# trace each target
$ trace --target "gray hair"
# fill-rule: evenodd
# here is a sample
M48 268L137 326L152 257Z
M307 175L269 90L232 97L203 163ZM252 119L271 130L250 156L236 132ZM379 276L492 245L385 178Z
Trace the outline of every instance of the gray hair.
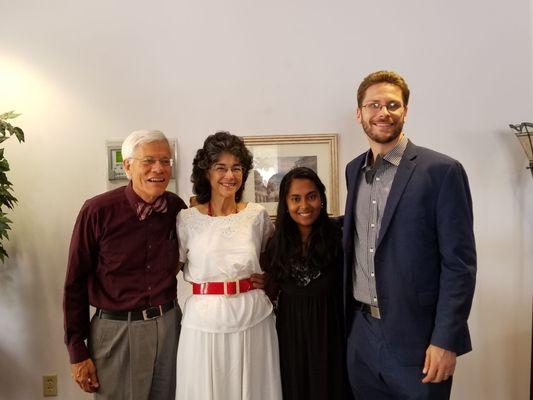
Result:
M129 134L123 142L121 149L122 158L125 162L125 160L133 158L138 146L148 143L160 141L163 141L169 144L168 140L165 135L161 131L157 130L139 130L133 132ZM132 178L127 174L128 179Z
M139 130L135 131L128 135L122 144L121 152L123 160L132 158L138 146L147 143L159 141L164 141L168 143L168 140L165 135L161 131L157 130Z

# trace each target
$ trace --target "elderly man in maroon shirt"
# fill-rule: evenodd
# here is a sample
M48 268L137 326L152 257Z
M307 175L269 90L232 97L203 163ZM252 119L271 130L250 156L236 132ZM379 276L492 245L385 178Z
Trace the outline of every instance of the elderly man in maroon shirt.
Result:
M71 241L64 292L65 341L68 349L73 377L85 392L94 392L97 399L152 399L175 400L176 356L181 312L176 300L176 273L178 265L178 251L175 222L177 213L187 207L179 196L166 191L173 163L169 143L161 131L137 131L129 135L123 143L122 152L124 167L130 181L128 185L97 196L85 202L76 221ZM90 322L89 305L97 308Z

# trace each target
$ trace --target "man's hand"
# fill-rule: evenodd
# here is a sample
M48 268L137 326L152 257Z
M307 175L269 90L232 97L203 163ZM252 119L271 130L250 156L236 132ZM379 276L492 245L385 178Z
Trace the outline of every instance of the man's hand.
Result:
M176 277L178 274L182 269L184 265L184 263L183 262L179 262L176 270Z
M267 285L268 275L264 273L262 274L253 274L249 277L255 289L265 289L266 283Z
M429 345L426 352L424 367L422 372L426 375L422 381L422 383L438 383L446 380L453 375L456 363L456 352L449 351L434 345Z
M91 393L95 392L99 388L99 384L94 363L90 358L89 358L81 362L73 364L71 364L71 374L73 378L78 384L85 392Z

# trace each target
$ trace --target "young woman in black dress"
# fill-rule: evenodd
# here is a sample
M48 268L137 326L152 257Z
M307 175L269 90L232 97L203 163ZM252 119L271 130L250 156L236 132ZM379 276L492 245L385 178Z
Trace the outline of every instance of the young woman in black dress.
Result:
M267 249L266 268L273 282L270 294L278 299L276 326L278 332L283 400L328 400L345 398L345 380L344 345L342 325L341 293L342 249L340 228L327 216L327 202L324 186L315 172L309 168L299 167L288 172L281 180L275 232Z

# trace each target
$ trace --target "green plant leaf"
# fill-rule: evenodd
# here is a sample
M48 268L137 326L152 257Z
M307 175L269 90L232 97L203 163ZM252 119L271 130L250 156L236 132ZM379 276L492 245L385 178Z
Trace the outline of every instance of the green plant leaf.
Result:
M8 231L11 230L10 224L12 224L12 221L8 218L6 214L1 211L0 212L0 240L4 239L9 240L9 238Z
M16 118L22 114L16 113L12 110L13 111L10 111L0 115L0 119L4 120L7 119L12 119Z
M4 158L5 159L0 160L0 171L9 171L9 165L8 161Z
M15 135L19 142L25 142L24 133L21 128L17 127L15 127L14 130Z
M5 258L8 258L8 255L4 248L2 244L0 242L0 261L3 262L5 261Z
M18 200L5 188L7 187L0 187L0 204L3 204L9 208L12 209L14 205Z
M3 222L8 223L12 223L12 222L8 217L7 219L6 213L2 213L2 215L0 217L0 221Z
M14 126L7 122L3 121L3 124L5 128L9 133L10 136L14 134Z
M4 222L0 222L0 235L3 232L5 232L10 229L10 228L9 224L8 224Z

